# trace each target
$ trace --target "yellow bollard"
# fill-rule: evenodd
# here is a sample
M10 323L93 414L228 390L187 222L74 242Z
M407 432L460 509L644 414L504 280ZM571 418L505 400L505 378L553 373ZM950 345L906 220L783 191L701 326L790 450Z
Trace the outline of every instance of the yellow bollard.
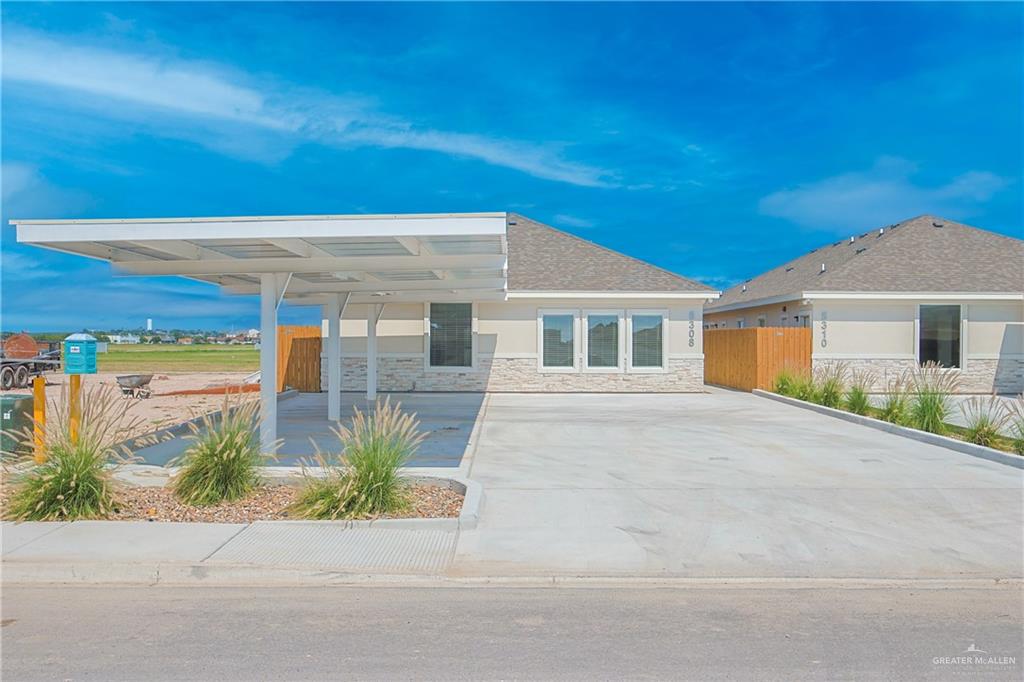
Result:
M46 418L46 397L45 392L46 380L41 376L36 376L33 382L33 417L34 459L37 464L42 464L46 461L45 444Z
M70 393L69 416L69 433L72 444L77 442L80 427L81 417L81 395L82 376L74 374L70 376Z

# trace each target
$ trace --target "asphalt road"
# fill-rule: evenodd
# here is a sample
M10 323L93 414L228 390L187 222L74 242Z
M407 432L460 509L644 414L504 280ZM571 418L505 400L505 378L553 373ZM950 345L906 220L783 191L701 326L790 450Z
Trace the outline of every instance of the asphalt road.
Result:
M1022 618L1020 589L787 589L719 588L657 589L579 588L415 588L322 587L316 588L92 587L5 587L2 596L2 678L7 682L26 680L291 680L364 679L857 679L1021 679L1022 669ZM959 656L967 649L986 651L985 657L1013 657L1015 662L955 664L935 660Z

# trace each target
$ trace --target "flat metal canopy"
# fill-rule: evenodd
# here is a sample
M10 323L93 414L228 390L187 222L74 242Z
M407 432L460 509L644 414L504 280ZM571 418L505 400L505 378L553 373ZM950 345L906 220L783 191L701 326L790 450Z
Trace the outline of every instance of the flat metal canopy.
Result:
M260 275L270 273L290 276L283 296L292 303L318 305L337 294L349 293L349 303L374 303L461 300L504 300L507 288L507 214L499 213L172 218L107 220L14 220L18 242L108 261L117 275L138 276L175 275L212 283L233 294L260 294Z

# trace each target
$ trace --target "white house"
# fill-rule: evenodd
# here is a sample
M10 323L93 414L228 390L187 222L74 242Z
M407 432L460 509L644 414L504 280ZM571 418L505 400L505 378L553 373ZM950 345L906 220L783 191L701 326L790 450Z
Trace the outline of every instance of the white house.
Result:
M705 327L728 328L747 326L812 326L812 363L841 360L853 368L870 369L877 377L876 388L883 389L889 380L930 360L959 372L961 392L1018 394L1024 390L1024 241L932 216L923 216L828 244L725 291L721 298L705 306Z

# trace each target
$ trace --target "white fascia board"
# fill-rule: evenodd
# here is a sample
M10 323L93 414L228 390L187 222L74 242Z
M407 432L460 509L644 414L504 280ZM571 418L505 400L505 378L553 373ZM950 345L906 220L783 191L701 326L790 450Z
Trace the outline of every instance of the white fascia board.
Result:
M311 283L298 279L292 280L289 286L289 293L296 294L342 293L351 292L443 291L455 290L459 291L476 289L491 290L503 289L506 280L497 278L421 280L354 282ZM229 293L243 295L253 295L259 292L259 285L239 284L235 285L224 285L223 289Z
M226 258L218 260L176 261L148 260L116 261L112 263L117 273L131 275L214 275L286 272L299 273L387 271L414 271L440 269L463 269L467 268L496 269L502 267L506 259L503 255L472 254L466 255L411 256L363 256L295 258Z
M612 291L606 292L580 291L541 291L520 290L508 292L508 299L652 299L717 299L722 293L718 291L694 292L685 291L669 292L653 292L649 291L635 292Z
M709 314L726 312L748 308L800 300L806 296L806 294L797 293L793 293L738 302L719 306L711 306L705 309L704 313Z
M483 301L502 301L506 299L506 293L502 290L471 290L461 291L457 290L453 293L449 291L421 291L399 292L391 295L379 296L369 293L352 293L348 305L359 304L421 303L434 302L458 302L463 303ZM292 305L321 305L336 294L314 294L286 294L285 300Z
M843 292L831 291L819 292L807 291L802 294L803 298L811 300L911 301L1017 301L1024 300L1024 292Z
M11 221L17 228L17 241L26 243L159 240L229 239L261 239L367 237L501 235L506 233L506 214L487 215L346 217L272 218L201 218L89 221Z

